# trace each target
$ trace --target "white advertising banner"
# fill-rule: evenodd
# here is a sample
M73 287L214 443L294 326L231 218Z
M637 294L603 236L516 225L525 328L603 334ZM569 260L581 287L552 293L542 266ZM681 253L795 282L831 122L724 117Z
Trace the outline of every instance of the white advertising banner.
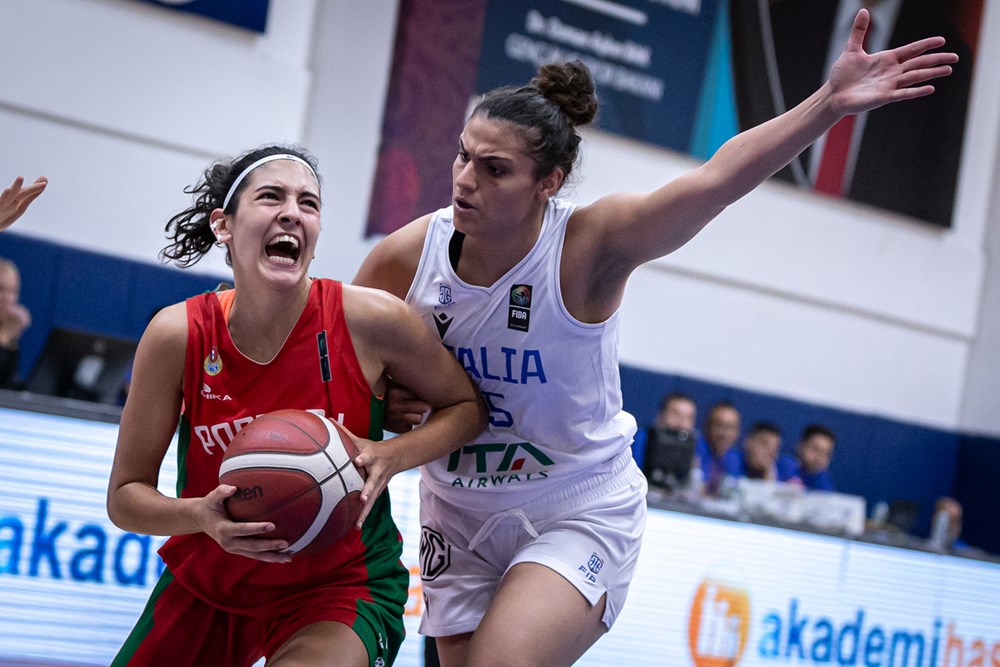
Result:
M771 665L852 665L860 667L1000 667L1000 565L811 534L656 510L650 512L641 559L627 604L615 627L577 663L581 665L662 665L672 667L749 667ZM115 425L0 408L0 665L29 660L71 665L108 665L130 630L159 576L161 564L155 552L164 539L126 533L112 526L105 512L105 494L117 433ZM391 484L393 512L404 536L403 560L413 574L406 621L408 634L396 665L422 666L422 641L416 630L422 606L418 566L417 472L398 475ZM172 450L160 478L160 490L172 494L176 475Z

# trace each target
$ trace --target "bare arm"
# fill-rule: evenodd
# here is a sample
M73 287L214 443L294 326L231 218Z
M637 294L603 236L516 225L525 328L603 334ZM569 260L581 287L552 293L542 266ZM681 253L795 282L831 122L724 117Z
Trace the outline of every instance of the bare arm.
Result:
M116 450L109 483L107 506L109 517L119 528L143 534L172 535L206 532L228 551L264 560L285 562L289 557L274 552L288 545L281 541L247 537L274 529L271 523L234 523L228 519L222 502L235 491L235 487L221 485L205 497L181 499L168 497L158 491L159 470L178 423L182 400L182 387L187 335L186 307L182 303L166 308L155 316L141 339L135 358L132 383L122 416Z
M0 232L14 223L25 211L28 207L44 190L48 182L46 177L40 175L31 186L23 187L24 178L18 176L10 187L4 189L0 195Z
M387 236L375 246L363 262L352 282L353 285L369 287L386 291L401 299L405 299L417 269L431 215L426 215Z
M344 289L345 309L352 338L359 355L378 360L387 375L419 396L431 406L431 415L421 427L384 442L374 443L358 439L362 451L355 462L365 467L368 475L362 495L365 506L359 519L360 526L376 497L382 492L393 475L442 457L474 438L486 425L486 410L481 398L464 371L408 305L384 291L351 286Z
M640 264L672 252L694 237L710 220L784 166L831 127L840 117L931 94L935 88L925 82L949 74L958 56L952 53L927 53L945 44L943 38L933 37L875 54L866 54L861 46L870 21L867 10L858 12L848 43L823 86L799 105L784 114L731 138L704 165L648 194L614 194L578 211L574 232L579 238L568 240L568 250L574 253L573 260L590 275L603 276L605 308L616 307L628 275ZM608 290L607 277L615 286Z
M385 290L401 299L405 299L416 272L430 218L429 214L394 232L381 241L367 256L354 279L353 284ZM390 380L385 391L386 399L384 425L387 430L397 433L405 433L421 423L432 406L410 390Z

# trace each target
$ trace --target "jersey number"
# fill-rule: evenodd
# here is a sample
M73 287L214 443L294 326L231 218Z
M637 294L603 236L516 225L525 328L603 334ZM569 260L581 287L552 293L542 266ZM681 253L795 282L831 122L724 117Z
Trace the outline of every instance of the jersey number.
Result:
M489 408L489 421L492 426L500 428L510 428L513 424L513 418L511 413L495 404L494 399L503 399L505 395L495 392L484 392L482 393Z

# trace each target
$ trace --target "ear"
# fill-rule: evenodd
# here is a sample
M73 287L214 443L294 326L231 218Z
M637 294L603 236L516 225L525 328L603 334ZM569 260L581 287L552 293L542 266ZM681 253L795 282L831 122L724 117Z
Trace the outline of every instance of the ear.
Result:
M541 179L538 184L539 188L538 193L540 197L546 200L556 195L562 186L565 178L565 174L561 168L557 167L546 176Z
M223 210L221 208L213 210L209 219L212 230L218 242L225 244L232 238L231 231L229 228L229 218L224 214Z

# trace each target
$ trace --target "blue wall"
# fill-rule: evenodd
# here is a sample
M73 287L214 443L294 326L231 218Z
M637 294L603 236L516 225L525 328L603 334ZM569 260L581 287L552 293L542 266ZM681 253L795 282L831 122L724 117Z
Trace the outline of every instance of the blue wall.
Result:
M21 269L22 301L31 312L32 324L22 339L19 375L24 378L33 366L44 345L49 330L55 326L82 330L136 340L140 337L153 313L163 307L213 288L221 281L232 278L182 272L163 266L133 261L73 248L5 232L0 237L0 256L11 260Z
M636 418L641 428L652 423L660 400L664 394L677 391L690 395L698 405L698 424L700 428L710 406L720 400L729 400L741 410L744 432L753 421L764 420L776 423L783 431L783 453L792 453L802 430L808 423L822 423L837 434L837 444L830 472L839 491L863 496L870 505L881 500L908 499L920 502L921 511L915 531L922 535L928 534L933 504L941 495L951 495L963 504L965 515L963 538L972 545L1000 554L1000 531L994 515L1000 504L1000 440L967 436L874 416L846 411L676 375L662 374L623 365L621 372L624 405Z

